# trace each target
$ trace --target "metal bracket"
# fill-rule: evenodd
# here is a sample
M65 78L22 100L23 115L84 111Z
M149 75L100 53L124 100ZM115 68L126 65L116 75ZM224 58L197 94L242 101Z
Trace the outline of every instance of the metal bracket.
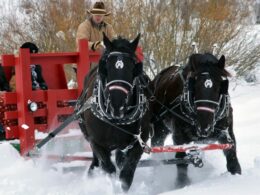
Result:
M202 168L204 165L204 164L202 160L202 155L200 154L202 154L201 150L200 150L196 148L192 148L186 151L187 156L186 158L196 167Z

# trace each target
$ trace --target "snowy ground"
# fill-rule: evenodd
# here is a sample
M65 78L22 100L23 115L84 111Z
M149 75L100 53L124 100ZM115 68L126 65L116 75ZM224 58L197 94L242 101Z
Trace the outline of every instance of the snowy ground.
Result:
M209 194L213 195L226 194L232 195L243 194L258 195L260 190L260 119L260 84L252 85L240 82L233 91L234 85L230 87L231 98L234 109L234 125L237 142L238 155L242 168L243 174L233 176L226 172L224 155L219 151L209 152L205 153L205 166L201 169L190 166L189 170L189 174L192 180L192 185L175 191L174 185L176 174L176 169L174 165L154 168L139 168L136 173L132 187L128 194L133 195L150 195L161 194L165 195L178 194L184 195L188 194L197 195L204 195ZM0 144L0 195L82 195L123 194L113 189L118 189L119 183L116 179L111 179L99 173L95 179L86 179L85 172L77 173L63 173L51 169L47 162L43 160L34 161L30 160L24 160L8 143Z

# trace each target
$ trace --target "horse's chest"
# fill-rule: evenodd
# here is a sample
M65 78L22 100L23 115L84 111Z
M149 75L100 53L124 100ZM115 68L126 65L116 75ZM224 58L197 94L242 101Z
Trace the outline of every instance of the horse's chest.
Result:
M118 148L122 148L122 149L128 146L134 139L134 137L130 134L128 134L94 117L95 118L89 118L86 122L86 132L83 134L87 135L88 140L96 143L103 147L108 148L112 150ZM124 127L123 126L124 130L131 132L133 128L128 128Z

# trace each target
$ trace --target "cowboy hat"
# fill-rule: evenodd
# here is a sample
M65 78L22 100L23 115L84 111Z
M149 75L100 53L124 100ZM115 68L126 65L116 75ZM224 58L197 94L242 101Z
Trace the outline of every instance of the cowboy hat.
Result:
M87 10L87 12L93 15L102 15L107 16L111 14L111 13L106 11L104 3L101 1L100 2L96 2L91 10Z

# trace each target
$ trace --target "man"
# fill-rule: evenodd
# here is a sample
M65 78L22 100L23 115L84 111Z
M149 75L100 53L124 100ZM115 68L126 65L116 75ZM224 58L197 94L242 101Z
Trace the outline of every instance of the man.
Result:
M31 66L30 64L31 71L32 89L33 90L41 89L43 90L47 90L48 88L48 87L42 75L42 70L40 65L36 64L32 64ZM32 53L38 53L39 50L37 46L33 43L29 42L25 42L20 48L29 48L31 54ZM13 75L10 81L10 86L13 92L15 90L16 86L14 76L15 73L13 73Z
M76 36L76 40L77 50L79 49L78 46L78 41L81 39L87 39L88 41L89 50L103 52L104 48L103 43L102 45L103 35L103 31L109 39L112 40L116 35L111 25L104 21L104 17L110 15L110 13L106 11L105 6L103 2L96 2L91 10L87 10L90 15L90 17L84 21L84 22L79 25ZM91 69L92 68L97 64L93 64L92 65Z

